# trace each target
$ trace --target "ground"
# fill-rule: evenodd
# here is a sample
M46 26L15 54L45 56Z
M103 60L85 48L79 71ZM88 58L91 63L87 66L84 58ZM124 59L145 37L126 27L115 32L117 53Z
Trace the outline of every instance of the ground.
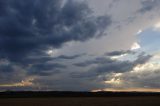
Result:
M135 96L137 97L60 97L42 98L1 98L0 101L0 106L160 106L160 97L158 96L145 96L140 97Z

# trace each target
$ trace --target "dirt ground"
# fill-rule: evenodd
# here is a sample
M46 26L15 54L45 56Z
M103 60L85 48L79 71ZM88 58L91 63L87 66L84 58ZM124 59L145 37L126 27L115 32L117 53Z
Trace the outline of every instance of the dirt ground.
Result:
M75 98L77 97L73 97L71 98L3 98L5 99L1 98L0 101L0 106L160 106L160 97L81 97Z

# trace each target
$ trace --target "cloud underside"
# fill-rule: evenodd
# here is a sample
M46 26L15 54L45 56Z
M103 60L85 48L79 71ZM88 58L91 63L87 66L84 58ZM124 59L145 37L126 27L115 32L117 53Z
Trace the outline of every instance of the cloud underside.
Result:
M103 35L104 30L111 24L111 20L109 16L101 16L97 17L92 14L89 8L86 3L82 2L77 2L73 0L68 0L65 4L60 0L34 0L36 1L28 0L23 0L19 1L15 0L8 0L6 1L1 1L0 4L0 58L5 58L11 61L15 62L19 62L25 58L29 56L36 55L40 56L45 54L47 49L54 48L59 48L65 43L71 41L85 41L94 37L98 37Z

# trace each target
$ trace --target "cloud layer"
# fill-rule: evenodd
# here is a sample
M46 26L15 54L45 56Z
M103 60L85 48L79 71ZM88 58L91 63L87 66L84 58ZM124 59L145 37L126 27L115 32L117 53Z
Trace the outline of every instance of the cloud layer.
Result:
M122 90L131 89L160 89L159 78L160 74L159 51L159 32L158 28L159 22L159 7L160 3L159 0L135 0L131 1L125 0L33 0L1 0L0 3L0 90L59 90L57 91L63 90L78 91L76 90L86 91L100 89L124 89Z
M15 0L0 1L1 12L0 17L0 58L5 58L12 61L17 62L31 55L41 55L45 53L45 51L51 48L57 48L61 47L65 43L71 41L85 41L91 38L96 37L102 36L104 31L111 23L111 19L107 16L102 16L96 17L91 14L91 11L87 5L83 2L77 2L73 0L68 0L64 5L62 0L34 0L36 1L28 0L23 0L19 1Z

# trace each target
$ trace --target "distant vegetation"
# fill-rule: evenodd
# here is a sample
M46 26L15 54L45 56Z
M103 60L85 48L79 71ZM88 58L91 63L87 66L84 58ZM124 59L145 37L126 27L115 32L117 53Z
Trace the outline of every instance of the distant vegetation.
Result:
M36 98L51 97L119 97L134 96L159 96L160 98L160 93L154 92L73 92L65 91L61 92L55 91L20 91L16 92L12 91L7 91L3 92L0 92L0 98L30 98L34 97Z

